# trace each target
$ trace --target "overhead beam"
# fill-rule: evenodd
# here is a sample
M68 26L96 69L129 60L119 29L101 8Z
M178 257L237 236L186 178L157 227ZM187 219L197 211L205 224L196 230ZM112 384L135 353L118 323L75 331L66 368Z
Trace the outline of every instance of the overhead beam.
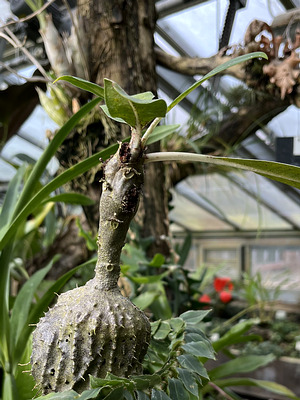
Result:
M161 1L156 1L156 9L159 18L162 18L174 13L181 11L207 1L208 0L159 0Z

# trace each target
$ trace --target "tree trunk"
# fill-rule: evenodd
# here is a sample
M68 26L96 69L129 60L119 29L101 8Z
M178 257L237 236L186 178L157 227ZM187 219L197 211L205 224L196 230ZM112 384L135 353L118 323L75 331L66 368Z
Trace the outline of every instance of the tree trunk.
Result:
M89 1L79 0L78 5L79 14L83 19L85 30L90 43L89 56L90 80L102 86L104 77L114 80L129 94L151 91L155 93L157 88L155 67L154 44L154 33L156 18L154 0L93 0ZM168 254L168 247L166 239L168 235L167 198L164 183L164 165L149 165L146 169L146 175L142 205L143 211L140 215L140 221L142 216L142 236L146 237L151 236L154 240L149 252L151 256L157 252ZM104 119L105 134L114 137L127 137L130 131L126 125L114 124ZM92 184L92 189L99 193L99 185ZM159 151L159 145L155 145L155 151ZM114 130L113 134L107 130ZM153 215L159 216L153 219Z

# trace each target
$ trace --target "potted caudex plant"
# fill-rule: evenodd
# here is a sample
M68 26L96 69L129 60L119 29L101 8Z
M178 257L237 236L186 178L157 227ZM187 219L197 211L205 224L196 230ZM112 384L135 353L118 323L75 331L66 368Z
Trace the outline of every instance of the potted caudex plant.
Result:
M103 111L111 118L131 126L131 138L119 145L114 155L115 147L102 153L104 177L100 202L100 217L98 243L98 254L94 277L83 286L60 295L55 305L39 321L33 333L31 364L31 373L35 380L38 391L48 398L81 399L99 398L114 399L197 399L216 391L229 397L230 387L235 384L264 385L291 398L296 398L291 391L280 385L251 380L236 381L225 378L234 371L248 372L270 361L270 357L243 358L231 361L228 367L208 372L203 365L206 360L215 358L216 352L239 339L250 327L250 323L240 323L213 345L201 330L201 323L210 310L188 311L177 318L150 323L144 313L122 296L117 285L120 271L120 255L130 223L136 212L143 183L144 164L159 161L186 161L211 163L246 169L300 188L299 171L297 167L259 160L234 159L186 153L162 153L146 154L146 145L171 133L174 129L157 127L162 118L187 95L204 81L226 68L257 57L266 58L264 53L258 52L239 57L216 68L175 99L168 107L163 99L154 99L152 93L148 92L130 96L115 82L105 79L104 88L84 80L68 76L59 78L94 93L96 97L74 116L67 123L54 138L33 170L26 184L10 220L3 232L0 243L7 261L11 251L9 242L17 228L30 212L58 186L99 162L99 155L94 155L55 179L28 201L27 197L49 159L80 117L104 99ZM19 354L29 340L30 332L27 322L36 323L42 307L49 303L49 296L29 314L29 298L22 293L23 305L26 299L26 314L20 322L17 318L22 307L21 300L16 299L11 318L5 314L8 302L3 302L2 315L7 327L0 340L11 350L1 353L1 362L12 367L5 370L3 400L15 398L15 371L20 357L12 358ZM9 338L9 328L13 333L16 326L15 341ZM33 277L35 287L42 278ZM142 362L148 374L142 375ZM7 285L3 293L8 296ZM5 266L7 272L9 267L7 262ZM66 281L66 276L60 283Z

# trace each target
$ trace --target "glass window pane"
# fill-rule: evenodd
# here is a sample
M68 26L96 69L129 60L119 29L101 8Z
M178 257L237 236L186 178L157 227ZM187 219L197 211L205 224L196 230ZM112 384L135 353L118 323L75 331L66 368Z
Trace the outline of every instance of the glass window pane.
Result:
M240 276L239 262L239 258L237 249L220 249L213 248L209 249L203 249L203 259L205 266L209 268L210 270L213 269L215 270L214 274L220 276L227 276L233 279L238 279Z
M253 246L251 249L251 274L255 276L256 272L261 274L263 283L268 289L273 290L280 288L281 292L280 299L289 302L300 301L300 247L278 246Z

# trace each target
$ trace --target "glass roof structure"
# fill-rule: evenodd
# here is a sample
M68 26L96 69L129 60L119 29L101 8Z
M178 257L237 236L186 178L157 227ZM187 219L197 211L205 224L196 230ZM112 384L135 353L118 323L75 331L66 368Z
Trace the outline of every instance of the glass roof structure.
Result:
M229 170L192 176L178 183L172 190L172 196L170 216L173 232L185 230L193 232L212 231L237 232L250 231L292 231L300 235L300 192L294 188L276 183L251 173ZM229 0L194 1L190 0L161 0L156 2L158 17L155 39L157 46L170 54L195 57L209 57L217 53L225 24ZM37 159L48 142L46 132L55 130L56 126L39 105L16 135L5 145L0 154L0 190L5 191L6 184L13 177L14 171L9 162L20 163L24 160ZM273 143L277 137L295 137L295 149L300 152L300 145L297 141L300 137L300 110L291 105L287 110L276 117L265 127L244 141L236 150L234 155L240 157L276 160ZM292 8L300 7L300 0L236 0L236 11L227 44L231 45L241 43L248 25L255 19L261 19L270 24L274 17ZM159 87L159 95L169 101L193 83L195 77L187 77L158 66L157 71ZM199 93L193 92L168 119L185 125L189 117L193 105L197 103ZM20 79L9 73L0 65L0 91L12 83L24 83ZM4 22L10 12L7 0L0 0L1 17ZM226 76L219 79L219 88L238 84L235 79ZM19 66L19 73L31 75L33 71L26 62ZM59 164L54 160L48 167L49 174L55 174ZM5 63L5 53L1 52L0 41L0 58Z

